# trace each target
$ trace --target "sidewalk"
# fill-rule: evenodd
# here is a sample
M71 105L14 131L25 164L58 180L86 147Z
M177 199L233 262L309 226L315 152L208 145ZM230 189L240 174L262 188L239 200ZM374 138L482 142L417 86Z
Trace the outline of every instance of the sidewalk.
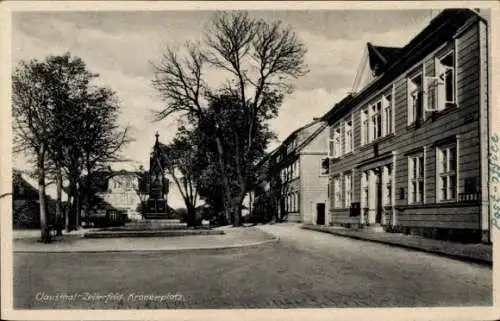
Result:
M302 225L302 228L360 240L368 241L406 248L414 250L422 251L445 256L452 258L490 265L492 265L492 245L482 244L464 244L425 238L419 236L409 235L398 233L373 232L367 231L350 229L333 226Z
M225 234L221 235L208 235L161 237L128 237L97 239L83 238L76 233L72 235L66 235L59 237L50 244L46 244L38 242L39 236L33 237L15 238L12 245L14 253L37 252L65 253L82 252L112 252L165 251L210 250L229 249L261 245L261 244L277 242L279 239L255 228L222 228Z

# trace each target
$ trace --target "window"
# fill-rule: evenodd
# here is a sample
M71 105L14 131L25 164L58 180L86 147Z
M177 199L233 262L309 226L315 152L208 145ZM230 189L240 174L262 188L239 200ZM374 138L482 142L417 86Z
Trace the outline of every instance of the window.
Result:
M383 96L382 100L383 108L383 114L382 119L383 117L382 135L385 136L392 133L392 116L392 96L390 95L386 95L388 96Z
M455 63L454 52L452 51L440 58L435 58L435 77L426 77L428 80L428 88L427 111L440 111L450 106L454 105L456 99L455 80Z
M341 186L341 180L340 176L338 176L334 178L334 207L337 208L341 208L341 199L342 195Z
M361 114L361 145L364 145L368 143L369 141L369 135L368 116L368 109L365 109L360 112Z
M334 157L340 157L342 154L341 135L341 128L339 125L334 131Z
M371 106L371 121L370 125L371 129L371 137L370 141L372 141L382 136L382 115L381 111L382 107L382 102L380 101L378 102Z
M329 158L327 157L323 157L322 159L321 157L320 170L320 175L328 175L329 173Z
M424 184L425 168L424 155L420 154L408 158L409 180L409 200L408 198L409 203L420 203L424 202Z
M440 85L437 92L438 96L438 103L443 104L437 107L446 108L446 106L455 102L455 72L454 53L450 52L442 58L436 60L436 73L438 77Z
M408 98L408 123L409 125L413 123L422 119L423 117L423 92L422 87L423 89L422 75L420 74L412 78L407 78Z
M344 135L345 139L345 153L348 153L352 151L353 142L352 125L352 120L350 120L345 122Z
M456 145L452 145L454 146L450 146L437 149L437 154L438 182L438 201L446 201L455 200L457 196L457 150Z
M344 179L344 206L345 208L349 208L351 206L352 194L352 174L345 174Z
M329 151L328 154L329 157L334 157L334 152L335 148L334 137L335 130L332 126L330 129L329 143L328 150Z

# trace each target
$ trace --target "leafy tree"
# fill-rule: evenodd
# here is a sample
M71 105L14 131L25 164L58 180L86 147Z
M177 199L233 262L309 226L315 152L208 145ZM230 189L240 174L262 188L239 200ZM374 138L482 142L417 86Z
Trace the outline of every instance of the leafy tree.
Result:
M186 45L187 56L183 57L175 50L169 49L164 53L160 62L155 65L155 78L153 84L161 94L166 106L156 114L158 120L180 113L196 124L203 123L213 115L224 116L208 106L230 103L242 110L238 130L233 131L233 148L234 154L227 150L226 138L220 128L224 126L225 117L215 117L215 132L214 139L218 165L221 175L224 194L224 208L227 218L236 226L240 225L241 204L249 188L248 178L251 174L258 137L256 127L268 120L277 116L278 110L286 93L290 92L291 80L303 75L307 72L304 62L305 48L290 28L283 27L279 21L270 23L252 18L245 12L221 13L214 14L211 28L206 32L204 46L190 44ZM222 90L230 92L221 102L217 101L221 96L218 90L209 87L204 77L207 68L215 68L227 72L227 83ZM232 161L227 161L227 157L232 157ZM236 192L232 193L235 185Z
M20 62L13 73L13 86L15 145L15 151L25 151L35 160L41 201L44 197L45 181L47 175L54 177L57 184L56 220L59 234L61 233L62 210L61 205L61 193L64 176L69 182L68 196L70 213L66 212L66 230L70 229L70 224L78 226L82 203L88 195L88 187L83 180L84 174L89 178L94 169L116 159L120 148L128 142L127 130L121 131L117 124L119 108L115 93L108 88L95 86L91 82L99 75L89 72L83 60L68 53L61 56L49 56L43 61L33 60ZM40 201L42 239L46 241L50 240L46 218L45 202Z
M41 240L46 243L50 242L50 234L47 217L45 186L45 182L48 153L48 148L51 141L52 129L46 124L50 124L54 113L54 107L47 84L49 76L46 64L35 60L28 62L22 61L16 68L12 77L14 130L16 134L14 142L14 150L28 152L35 164L38 180L41 236Z

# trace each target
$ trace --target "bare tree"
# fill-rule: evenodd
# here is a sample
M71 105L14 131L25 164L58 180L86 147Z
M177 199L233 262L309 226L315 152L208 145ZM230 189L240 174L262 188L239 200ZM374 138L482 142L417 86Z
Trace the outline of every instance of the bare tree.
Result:
M231 197L229 178L223 178L226 191L225 209L228 219L233 219L233 225L239 225L239 210L248 188L247 180L248 170L252 161L251 152L254 144L255 124L275 117L285 94L290 92L291 80L304 75L307 71L304 61L306 50L293 31L288 27L283 27L279 21L270 23L252 18L245 12L236 12L230 13L222 12L214 15L211 28L205 33L205 46L186 44L186 55L182 56L172 49L168 49L159 63L155 65L155 77L153 84L161 94L166 105L164 109L157 113L157 119L161 120L175 113L183 114L196 123L204 117L207 103L214 94L215 89L207 86L204 72L210 67L227 72L228 78L225 88L238 93L239 103L246 112L248 124L246 134L238 133L245 146L243 152L232 156L237 158L240 190L235 197ZM219 157L218 163L224 173L224 160L223 137L217 136L216 140Z

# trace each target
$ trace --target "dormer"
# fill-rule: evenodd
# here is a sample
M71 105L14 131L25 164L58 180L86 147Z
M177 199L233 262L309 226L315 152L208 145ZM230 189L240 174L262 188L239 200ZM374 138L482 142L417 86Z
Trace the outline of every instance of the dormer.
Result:
M376 78L384 73L389 66L398 59L401 48L380 46L374 45L369 42L367 44L353 84L352 92L355 93L363 88Z

